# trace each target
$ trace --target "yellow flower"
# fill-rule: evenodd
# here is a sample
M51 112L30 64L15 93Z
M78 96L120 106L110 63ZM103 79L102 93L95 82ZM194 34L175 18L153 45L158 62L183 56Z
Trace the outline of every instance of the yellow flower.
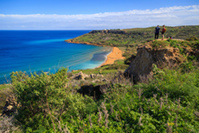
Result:
M172 123L168 123L169 126L173 126L175 124L171 122Z
M84 125L87 126L87 124Z

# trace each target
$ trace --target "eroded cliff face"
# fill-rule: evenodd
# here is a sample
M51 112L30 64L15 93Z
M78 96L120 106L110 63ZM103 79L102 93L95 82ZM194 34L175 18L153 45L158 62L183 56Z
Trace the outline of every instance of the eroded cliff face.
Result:
M137 53L136 57L131 63L127 70L126 69L125 74L133 78L134 82L136 82L140 80L142 78L147 78L151 76L152 76L153 72L152 73L153 64L157 65L158 68L162 68L167 67L172 68L182 63L186 60L184 56L180 54L180 52L178 48L169 47L154 49L149 45L147 45L137 49Z

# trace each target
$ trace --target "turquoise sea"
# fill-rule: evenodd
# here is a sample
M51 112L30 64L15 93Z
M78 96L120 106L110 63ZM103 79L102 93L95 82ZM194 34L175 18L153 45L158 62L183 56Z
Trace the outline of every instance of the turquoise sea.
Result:
M63 67L67 67L69 71L74 70L93 68L101 65L105 60L107 54L111 52L112 49L109 47L103 47L81 44L66 43L64 40L73 38L84 34L90 31L74 31L0 31L0 84L6 83L10 83L10 73L14 71L25 71L28 73L35 72L39 73L43 71L46 72L55 73L59 69Z

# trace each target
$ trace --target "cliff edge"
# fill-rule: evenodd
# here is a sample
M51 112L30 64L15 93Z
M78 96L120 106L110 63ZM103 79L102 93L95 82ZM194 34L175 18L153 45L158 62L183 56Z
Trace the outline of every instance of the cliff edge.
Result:
M153 72L152 73L153 65L154 63L158 68L162 68L166 67L171 68L175 67L182 63L186 61L186 57L181 54L179 49L169 46L161 46L157 48L154 48L153 46L153 42L148 42L150 43L146 43L145 46L139 47L137 50L137 54L135 58L131 63L129 67L126 69L125 74L131 77L135 82L140 80L142 78L147 78L151 76L152 76ZM188 55L191 51L187 46L186 51L186 52Z

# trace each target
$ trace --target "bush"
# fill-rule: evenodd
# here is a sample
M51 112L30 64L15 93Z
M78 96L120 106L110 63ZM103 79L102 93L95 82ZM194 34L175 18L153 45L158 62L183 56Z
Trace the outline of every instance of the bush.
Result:
M192 62L185 62L180 65L181 71L182 73L189 72L194 69L194 65L193 67Z
M43 122L44 118L47 119L51 119L50 126L51 128L52 124L55 129L54 121L52 117L54 113L59 113L64 105L66 100L65 98L67 95L66 91L67 75L67 69L63 69L61 70L60 70L55 74L48 75L45 73L38 75L36 73L29 76L28 74L21 72L14 72L11 74L12 82L15 88L15 92L17 99L21 106L18 110L18 114L17 119L21 122L26 125L30 125L32 124L34 128L36 128Z
M175 132L196 132L199 128L199 123L196 115L199 109L199 71L194 69L188 73L183 73L179 70L169 70L167 69L161 70L155 66L153 67L154 77L150 80L149 84L139 84L132 86L129 82L117 83L112 83L103 88L101 88L104 92L100 99L95 100L90 97L81 95L75 92L75 88L66 87L67 80L66 75L66 70L60 70L58 73L50 75L43 74L30 77L23 73L13 73L12 76L18 99L21 103L21 107L19 110L19 114L17 118L21 121L26 133L27 132L101 132L105 133L112 132L165 132L169 130Z

